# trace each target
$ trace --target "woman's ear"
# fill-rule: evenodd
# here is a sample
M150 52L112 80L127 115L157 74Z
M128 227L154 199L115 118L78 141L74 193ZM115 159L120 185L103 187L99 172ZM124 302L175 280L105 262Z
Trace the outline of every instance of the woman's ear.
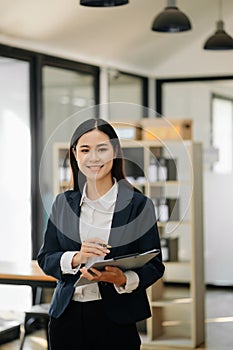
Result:
M77 162L77 157L76 150L73 146L72 151L72 152Z
M115 150L114 148L114 154L113 158L116 159L118 152L118 148L117 146Z

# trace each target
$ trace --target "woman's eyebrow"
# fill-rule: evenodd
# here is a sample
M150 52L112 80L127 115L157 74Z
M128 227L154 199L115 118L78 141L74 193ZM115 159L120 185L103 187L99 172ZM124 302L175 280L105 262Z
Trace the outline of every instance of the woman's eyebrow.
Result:
M91 146L87 145L80 145L79 148L89 148Z
M96 147L108 146L108 142L104 143L101 143L96 145ZM84 145L80 145L79 148L89 148L92 146L88 145L82 144Z
M108 146L108 145L107 141L106 143L102 143L97 145L97 147Z

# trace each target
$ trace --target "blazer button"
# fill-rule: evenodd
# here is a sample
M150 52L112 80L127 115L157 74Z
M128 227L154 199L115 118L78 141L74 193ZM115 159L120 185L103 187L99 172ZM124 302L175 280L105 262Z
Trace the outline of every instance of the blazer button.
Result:
M100 282L102 286L107 286L109 284L106 282Z

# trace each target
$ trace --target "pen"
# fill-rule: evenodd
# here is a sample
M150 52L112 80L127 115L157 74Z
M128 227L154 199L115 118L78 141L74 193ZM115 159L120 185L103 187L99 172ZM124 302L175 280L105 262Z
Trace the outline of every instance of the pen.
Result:
M105 248L111 248L111 246L107 244L99 242L93 242L91 243L97 244L102 247Z

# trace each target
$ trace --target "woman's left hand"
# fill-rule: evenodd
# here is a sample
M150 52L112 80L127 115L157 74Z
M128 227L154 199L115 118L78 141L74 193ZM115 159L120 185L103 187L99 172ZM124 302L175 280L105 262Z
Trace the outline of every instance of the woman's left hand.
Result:
M126 282L126 277L122 270L117 267L107 266L106 266L104 271L100 271L94 268L91 268L88 270L84 267L80 269L81 273L82 273L80 277L84 277L92 281L97 281L95 282L101 281L115 284L117 286L124 286Z

